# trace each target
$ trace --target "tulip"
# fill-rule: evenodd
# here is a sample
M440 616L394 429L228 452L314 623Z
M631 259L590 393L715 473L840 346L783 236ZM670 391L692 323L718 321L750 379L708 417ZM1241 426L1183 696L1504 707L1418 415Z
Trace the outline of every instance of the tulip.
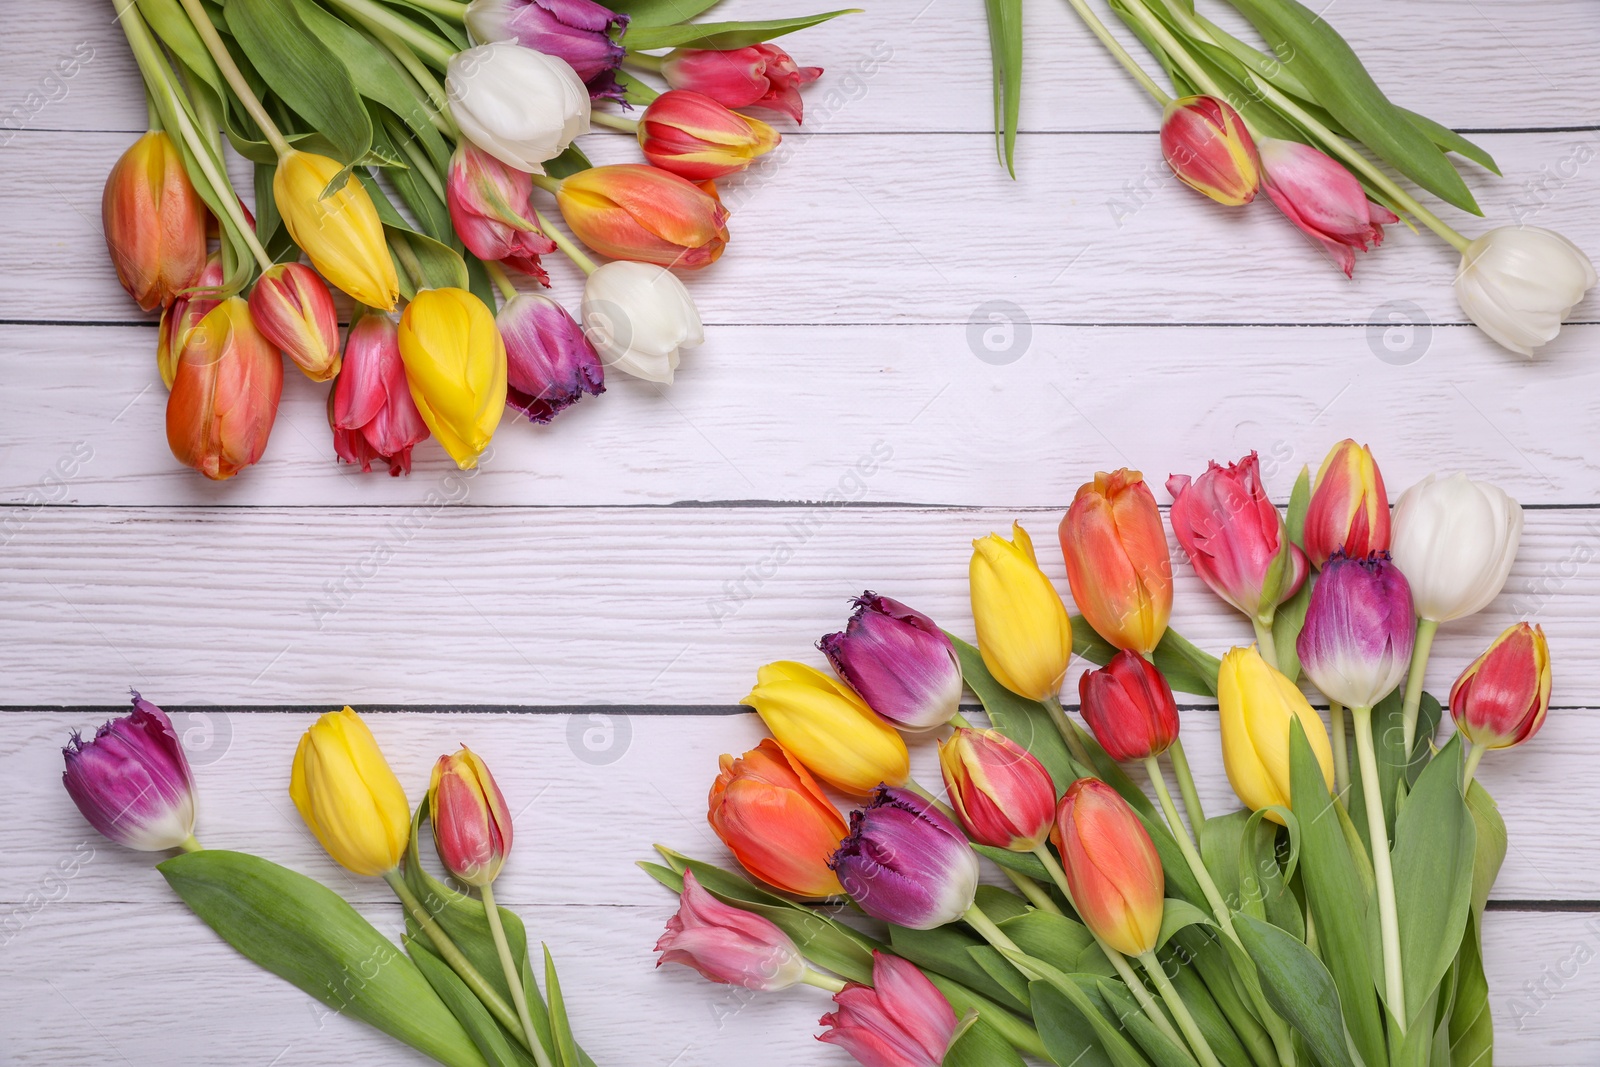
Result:
M1164 912L1164 875L1158 855L1148 834L1131 807L1112 787L1099 779L1085 778L1074 781L1062 798L1056 812L1054 838L1060 851L1072 902L1082 920L1100 940L1122 954L1140 958L1156 947Z
M798 67L784 50L769 43L759 43L741 48L724 50L678 49L666 55L661 66L661 73L671 88L692 90L709 97L729 108L755 107L780 112L800 123L803 117L803 105L799 89L824 73L820 67Z
M1130 648L1119 652L1102 668L1084 673L1079 679L1080 704L1083 716L1099 743L1113 759L1120 761L1144 760L1165 752L1179 736L1179 717L1170 685L1154 665Z
M759 668L757 684L743 701L755 709L779 743L815 775L850 795L865 796L882 784L898 786L909 776L909 755L902 737L852 690L810 666L782 660Z
M958 711L963 685L959 664L950 640L932 619L899 602L868 591L852 601L855 609L844 631L824 636L818 644L836 671L877 713L902 730L924 732L945 725Z
M382 875L396 868L408 844L411 811L407 798L366 724L348 705L340 711L323 714L300 738L291 769L290 796L299 813L327 852L344 867L359 875Z
M1398 222L1398 217L1384 207L1369 201L1359 181L1339 163L1308 144L1265 137L1257 143L1263 171L1262 184L1270 199L1297 227L1327 250L1348 278L1353 276L1354 250L1380 245L1383 239L1382 225Z
M157 362L159 371L166 387L170 390L176 374L178 357L189 333L207 314L221 302L219 291L224 281L220 254L213 253L190 289L179 292L162 312L158 334Z
M602 264L586 281L580 311L584 329L606 366L649 381L671 384L680 360L680 350L703 344L704 333L697 308L683 284L669 269L649 264L619 261Z
M1335 551L1342 551L1348 556L1359 558L1388 549L1390 540L1390 515L1387 494L1381 474L1369 448L1346 438L1331 449L1317 472L1305 518L1304 545L1310 563L1320 569Z
M921 930L932 929L960 919L973 907L979 872L977 857L960 828L930 802L909 790L886 786L877 790L868 806L852 813L850 832L830 862L845 889L865 914L893 924Z
M839 1009L820 1018L819 1025L831 1028L817 1039L843 1047L864 1067L940 1067L957 1034L959 1020L947 1000L915 964L892 954L873 950L873 986L850 983L832 998Z
M561 181L555 193L564 218L577 237L592 249L613 258L696 270L719 259L728 239L727 212L714 193L668 171L643 164L617 164L583 170Z
M556 245L530 217L531 175L509 167L491 155L462 140L452 157L446 184L446 201L454 230L468 250L484 261L499 261L536 278L543 286L550 283L539 257L555 251Z
M1011 542L994 533L975 541L969 568L970 594L980 653L986 666L1002 686L1035 702L1057 699L1072 652L1071 622L1061 599L1038 565L1030 536L1015 522Z
M1109 474L1099 473L1079 489L1058 530L1073 600L1091 627L1115 647L1148 654L1158 645L1167 627L1172 603L1171 562L1162 520L1155 498L1139 472L1122 469Z
M1542 628L1522 622L1505 629L1492 644L1463 671L1450 690L1449 707L1459 732L1477 749L1496 749L1512 747L1532 738L1542 725L1549 707L1551 680L1549 650Z
M827 863L849 831L845 820L824 794L809 772L770 737L738 759L726 754L720 758L720 771L708 797L708 821L715 832L747 871L775 887L801 897L818 898L843 894L843 888Z
M1557 336L1564 321L1599 279L1589 257L1562 235L1538 227L1504 227L1490 231L1470 243L1463 252L1454 285L1459 304L1471 320L1501 346L1525 356Z
M507 404L537 423L547 423L584 394L597 395L604 392L604 370L597 352L582 330L560 304L540 294L520 294L503 305L496 319L507 353Z
M183 846L192 847L196 804L193 777L179 738L165 712L133 692L131 714L104 723L88 743L75 730L63 753L65 764L62 783L84 817L98 832L120 845L143 851L157 851Z
M717 179L746 170L755 160L777 146L781 137L771 126L733 111L706 95L688 90L669 90L650 104L639 121L638 136L644 156L650 163L695 182Z
M496 879L514 840L512 819L502 793L484 761L464 745L457 753L440 756L433 769L428 792L429 816L439 857L450 874L463 884L481 888Z
M1522 507L1497 486L1458 474L1443 479L1431 474L1407 490L1394 506L1391 554L1409 581L1419 617L1436 623L1455 620L1475 613L1487 606L1502 589L1520 543L1523 524Z
M148 131L123 153L108 175L102 196L102 227L110 257L122 286L145 312L170 303L184 290L195 284L207 262L206 233L208 210L187 176L178 148L165 131Z
M1371 708L1396 688L1404 677L1412 654L1416 623L1408 581L1384 552L1357 560L1337 553L1329 561L1312 590L1307 613L1296 646L1305 673L1329 699L1354 708Z
M1281 817L1269 808L1291 804L1290 754L1291 722L1298 719L1330 790L1333 782L1332 748L1324 725L1297 686L1270 664L1252 647L1230 649L1220 663L1217 695L1225 771L1235 792L1251 810L1264 810L1266 819L1282 824Z
M248 300L251 316L261 333L287 356L313 381L326 381L338 374L340 363L337 315L326 283L311 269L299 263L282 263L269 268L256 283Z
M214 480L226 480L259 460L264 452L277 412L285 372L278 352L255 327L244 298L232 297L222 301L187 332L179 355L166 413L167 442L177 460Z
M1255 197L1260 180L1261 164L1255 143L1237 112L1223 100L1209 96L1188 96L1169 101L1164 110L1160 134L1163 156L1180 181L1219 203L1228 206L1240 206L1250 203Z
M939 745L940 766L953 808L972 839L982 844L1019 853L1034 851L1049 838L1055 807L1055 788L1049 773L1032 753L995 729L960 728Z
M589 0L475 0L467 5L464 20L474 44L508 41L567 62L587 87L592 99L624 99L624 94L614 75L627 53L619 42L631 18Z
M344 168L331 158L291 149L281 157L273 176L273 199L290 235L322 277L362 304L393 311L400 297L397 276L377 211L365 187L351 174L338 191L324 197L324 190Z
M404 310L399 324L398 341L411 396L428 428L462 469L475 467L479 455L487 448L505 406L507 391L507 353L492 314L479 298L462 288L420 290Z
M806 975L807 964L792 940L778 926L760 915L726 904L701 887L692 870L683 874L683 887L678 911L668 920L666 931L654 947L661 955L656 964L677 963L691 967L712 982L736 985L758 992L773 992L792 987Z
M477 45L454 55L448 63L446 85L450 114L470 142L509 166L528 173L544 174L543 164L564 152L575 138L590 131L590 95L582 80L566 60L505 41Z
M360 465L363 472L370 472L372 462L380 458L388 463L391 476L410 472L412 447L430 435L408 387L395 321L386 313L367 312L352 324L346 343L342 367L331 394L329 412L336 451L344 462Z

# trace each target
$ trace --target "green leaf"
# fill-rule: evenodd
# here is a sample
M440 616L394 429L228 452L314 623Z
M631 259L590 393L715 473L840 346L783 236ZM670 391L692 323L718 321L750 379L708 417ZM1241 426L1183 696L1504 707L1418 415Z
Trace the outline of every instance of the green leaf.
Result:
M964 681L983 705L995 728L1033 753L1051 774L1057 793L1062 793L1080 774L1064 742L1044 706L1010 692L995 679L984 664L978 648L947 632L958 657Z
M998 865L1020 873L1048 886L1053 884L1051 876L1038 857L1030 853L1018 853L1005 849L973 843L974 850L990 859Z
M612 10L631 16L630 28L635 28L672 25L690 20L714 6L719 0L617 0L608 4ZM636 47L632 41L628 41L629 47Z
M841 9L813 15L761 21L735 21L715 23L681 23L674 25L630 25L622 40L628 49L637 51L682 47L724 50L742 48L817 25L842 15L860 13L862 9Z
M582 1067L581 1057L569 1022L553 957L547 946L542 946L545 970L545 993L554 1046L552 1052L557 1067Z
M1215 922L1209 913L1184 900L1173 898L1166 898L1164 902L1163 917L1155 948L1159 950L1182 929L1193 925L1216 926Z
M1502 173L1489 153L1462 135L1420 114L1401 108L1402 113L1437 146L1446 151L1453 152L1473 161L1498 176Z
M408 940L407 951L434 990L466 1030L490 1067L533 1067L535 1062L530 1054L514 1042L479 999L451 967L416 939Z
M992 64L994 125L997 151L1011 176L1015 178L1015 146L1019 122L1023 51L1022 0L985 0Z
M463 256L447 245L413 229L393 206L375 180L363 170L353 171L367 190L383 225L391 254L395 262L401 292L409 301L418 289L453 287L466 289L470 282Z
M1204 696L1215 696L1220 659L1202 651L1169 627L1152 654L1152 660L1174 690ZM1081 615L1072 615L1071 620L1075 653L1100 666L1106 665L1118 650L1095 631Z
M1257 1067L1279 1067L1279 1061L1270 1034L1261 1024L1247 1002L1242 980L1236 976L1227 950L1212 930L1191 925L1174 935L1167 955L1175 956L1184 963L1181 972L1193 971L1201 980Z
M1025 914L1013 917L999 924L1005 933L1027 954L1049 961L1066 970L1115 974L1114 970L1100 952L1092 934L1083 924L1072 919L1037 910L1031 910Z
M1135 1001L1124 984L1103 979L1096 984L1096 992L1112 1013L1122 1024L1156 1067L1196 1067L1196 1062L1185 1048L1173 1042L1149 1018Z
M1337 987L1326 967L1304 944L1283 930L1243 912L1234 912L1235 929L1246 951L1254 962L1266 999L1298 1032L1318 1059L1329 1067L1354 1067L1346 1045Z
M548 176L559 179L592 168L592 163L576 144L572 144L558 156L544 164Z
M1250 1067L1251 1056L1187 955L1180 948L1157 955L1181 999L1189 1009L1207 1042L1222 1064L1234 1067Z
M999 950L988 944L979 944L969 949L969 953L981 969L1014 1000L1021 1004L1028 1003L1028 981L1011 961L1006 958Z
M1057 981L1036 981L1031 984L1030 991L1036 1025L1053 1062L1081 1067L1149 1067L1149 1062L1090 999L1088 995L1065 975L1057 975Z
M1489 991L1479 948L1481 934L1478 917L1473 917L1463 937L1456 963L1457 979L1454 999L1448 1025L1448 1038L1450 1046L1449 1067L1488 1067L1492 1063L1493 1043L1493 1026L1489 1002Z
M946 1052L941 1067L1025 1067L1022 1057L1009 1041L995 1028L987 1024L981 1016L956 1039Z
M1473 873L1472 908L1479 928L1488 897L1505 857L1508 845L1507 829L1495 801L1475 778L1468 791L1466 801L1474 822L1476 832Z
M646 107L660 95L654 88L623 70L617 68L614 72L614 78L623 91L625 102L638 107Z
M927 970L954 980L1011 1010L1028 1012L1028 1002L1016 997L977 963L970 950L984 944L980 939L954 926L948 926L926 931L919 931L891 925L889 931L893 952Z
M1047 1053L1037 1032L1019 1016L958 982L937 973L925 970L925 974L947 999L959 1017L971 1011L979 1015L982 1024L993 1029L1016 1049L1035 1058L1043 1059Z

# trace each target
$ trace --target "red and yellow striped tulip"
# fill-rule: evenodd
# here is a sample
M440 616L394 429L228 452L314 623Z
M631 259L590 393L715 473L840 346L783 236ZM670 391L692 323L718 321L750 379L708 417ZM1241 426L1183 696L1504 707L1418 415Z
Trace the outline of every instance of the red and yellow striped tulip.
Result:
M1318 470L1305 519L1304 547L1311 564L1320 569L1337 550L1356 560L1388 550L1390 539L1390 509L1382 476L1369 448L1346 438L1331 449Z

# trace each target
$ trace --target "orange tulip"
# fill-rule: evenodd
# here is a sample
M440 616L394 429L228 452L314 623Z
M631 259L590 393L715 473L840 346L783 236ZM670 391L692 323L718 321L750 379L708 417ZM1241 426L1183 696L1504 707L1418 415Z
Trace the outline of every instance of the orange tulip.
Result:
M220 254L212 252L190 290L179 293L163 311L159 326L157 357L159 371L167 388L171 389L176 372L179 354L189 333L220 301L219 292L223 282L223 273Z
M617 259L641 261L668 267L695 269L711 264L721 255L729 236L726 224L728 214L710 183L701 186L660 168L641 164L622 164L590 168L562 180L556 194L563 216L578 238L599 253Z
M726 754L720 758L721 770L709 794L708 822L748 872L770 884L798 896L814 898L843 894L843 888L827 862L850 831L844 819L823 793L811 774L770 737L738 759Z
M1139 472L1123 469L1107 474L1102 472L1080 488L1058 530L1073 599L1092 628L1114 646L1147 654L1156 647L1168 626L1173 594L1171 563L1163 523L1154 496Z
M120 283L145 311L168 304L200 275L207 259L206 234L208 211L186 174L178 148L164 131L150 131L141 136L119 159L107 177L102 197L102 224L107 246Z
M276 415L284 377L281 355L254 326L245 299L233 296L221 302L187 333L180 353L166 415L168 444L177 459L215 481L227 479L261 459Z
M1164 874L1153 843L1131 807L1113 788L1101 780L1086 778L1075 781L1058 804L1055 836L1074 905L1086 925L1112 948L1135 958L1155 949L1164 913Z

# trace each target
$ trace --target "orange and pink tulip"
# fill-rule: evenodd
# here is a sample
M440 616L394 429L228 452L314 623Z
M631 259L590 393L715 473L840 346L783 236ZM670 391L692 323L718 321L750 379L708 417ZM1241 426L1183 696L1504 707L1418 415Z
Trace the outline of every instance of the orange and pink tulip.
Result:
M277 411L284 375L281 355L254 325L246 300L236 296L222 301L188 331L178 356L173 385L166 412L167 440L175 457L213 480L225 480L258 461L264 453Z
M562 180L556 194L563 216L577 237L594 250L611 258L651 263L666 267L697 269L708 265L719 258L729 238L727 224L728 214L710 183L703 187L658 167L639 164L622 164L590 168Z
M1139 472L1123 469L1109 473L1097 473L1093 481L1081 486L1058 531L1074 602L1090 626L1113 646L1147 654L1157 646L1167 628L1172 606L1172 570L1165 532L1155 498Z
M1074 906L1085 924L1113 949L1135 958L1155 949L1164 914L1164 875L1156 849L1133 809L1112 787L1099 779L1084 778L1070 785L1058 808L1055 835Z
M809 772L773 739L766 739L739 758L723 755L720 762L721 770L709 793L708 822L746 870L768 884L802 897L816 898L840 895L844 890L828 862L850 829Z
M171 303L181 291L195 283L207 261L206 231L209 213L185 171L177 146L164 131L150 131L141 136L118 160L107 177L102 196L102 227L110 255L120 283L145 312Z

